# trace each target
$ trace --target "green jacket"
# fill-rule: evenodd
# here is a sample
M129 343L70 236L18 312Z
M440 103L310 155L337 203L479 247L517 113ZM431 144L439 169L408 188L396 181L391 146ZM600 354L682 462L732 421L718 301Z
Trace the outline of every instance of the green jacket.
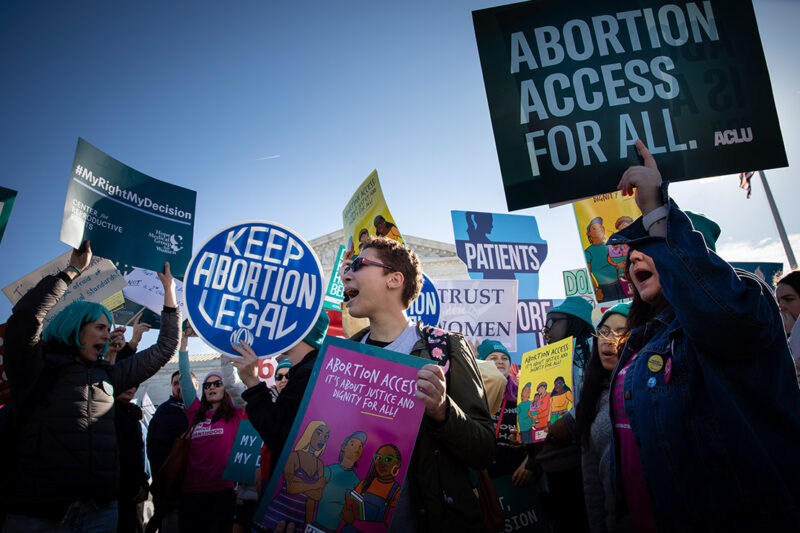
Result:
M445 421L438 423L424 415L409 468L409 485L416 514L416 531L458 531L463 532L484 531L482 511L471 483L469 469L486 469L494 459L495 439L483 384L472 349L460 333L448 333L450 364L446 382L448 402L448 409ZM413 356L432 359L420 326L417 322L420 337L411 352ZM370 329L365 328L350 339L359 342Z

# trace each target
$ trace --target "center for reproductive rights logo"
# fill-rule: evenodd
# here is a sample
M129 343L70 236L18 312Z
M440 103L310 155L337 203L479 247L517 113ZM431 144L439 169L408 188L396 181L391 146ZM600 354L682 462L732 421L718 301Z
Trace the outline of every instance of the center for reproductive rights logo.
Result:
M207 240L191 259L184 281L186 306L192 327L207 344L226 354L238 356L231 344L246 341L261 358L283 353L305 337L315 324L323 304L322 270L318 259L312 249L297 233L282 225L264 221L251 221L225 227Z

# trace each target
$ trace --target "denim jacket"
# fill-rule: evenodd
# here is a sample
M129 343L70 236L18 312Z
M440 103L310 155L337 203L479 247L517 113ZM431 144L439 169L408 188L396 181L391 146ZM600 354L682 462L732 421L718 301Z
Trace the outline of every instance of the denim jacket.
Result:
M612 391L619 371L638 352L624 379L624 403L639 454L658 531L737 531L753 527L762 531L778 525L779 530L800 529L800 462L796 456L800 438L800 394L776 301L770 287L751 274L735 269L706 247L701 233L695 231L687 215L668 197L666 182L661 190L668 209L666 238L649 236L640 220L609 238L609 244L625 243L653 258L664 297L670 304L653 321L632 331L612 377ZM612 441L612 477L620 479L619 456ZM647 365L654 355L659 355L664 364ZM665 384L667 361L672 367ZM619 505L625 501L617 487Z

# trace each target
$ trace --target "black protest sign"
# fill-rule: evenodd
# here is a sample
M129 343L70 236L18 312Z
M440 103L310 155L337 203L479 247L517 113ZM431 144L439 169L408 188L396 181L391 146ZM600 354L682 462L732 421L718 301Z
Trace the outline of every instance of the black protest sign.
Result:
M572 200L613 191L626 167L640 163L634 145L640 137L653 154L665 179L677 181L788 165L751 0L709 0L665 2L654 0L574 1L538 0L472 12L500 166L509 210Z

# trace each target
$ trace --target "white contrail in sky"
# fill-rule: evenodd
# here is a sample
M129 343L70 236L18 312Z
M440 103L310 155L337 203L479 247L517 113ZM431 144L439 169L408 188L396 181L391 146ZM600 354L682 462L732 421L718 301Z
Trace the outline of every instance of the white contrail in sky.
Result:
M268 160L278 158L280 157L279 153L278 155L273 155L260 158L255 159L258 161L263 160Z

